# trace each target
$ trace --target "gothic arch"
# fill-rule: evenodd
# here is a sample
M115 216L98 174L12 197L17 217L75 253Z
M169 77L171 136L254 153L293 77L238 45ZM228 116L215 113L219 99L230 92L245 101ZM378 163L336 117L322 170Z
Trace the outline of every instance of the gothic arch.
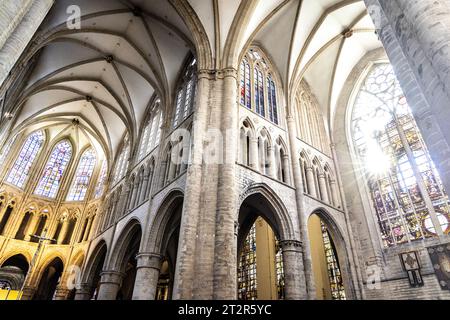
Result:
M106 261L106 257L108 254L108 248L106 243L104 239L101 239L92 251L88 257L87 255L86 263L81 277L82 283L92 284L95 276L95 271L100 267L100 271L103 270ZM99 266L99 262L101 264L102 256L104 257L102 266Z
M27 263L28 267L26 269L27 272L28 270L31 259L31 255L29 252L21 250L14 250L5 255L4 256L0 262L0 268L5 266L6 263L17 258L20 263ZM23 264L23 268L24 267L26 266ZM22 271L26 271L22 269L21 267Z
M348 299L352 299L356 297L356 293L355 288L353 281L353 270L351 264L351 256L352 252L348 244L348 239L343 235L347 234L332 216L328 210L322 207L320 207L312 211L308 216L308 222L312 215L318 216L323 222L326 226L330 234L335 245L338 257L344 283L345 291Z
M145 252L164 253L166 245L167 247L168 236L167 232L170 227L172 222L179 218L181 221L181 216L177 218L175 210L180 207L179 206L183 204L184 197L184 193L180 190L177 189L172 191L165 197L157 211L156 215L153 221L149 230L148 238L145 243Z
M120 235L117 239L114 246L112 247L113 249L109 258L109 262L108 263L109 269L117 271L122 271L122 265L125 260L128 253L127 250L132 240L136 234L140 234L140 238L139 242L142 241L142 232L143 232L141 224L138 220L133 218L127 224L123 229Z
M287 209L284 205L282 201L274 191L266 184L255 184L244 191L240 196L236 221L240 224L245 223L246 227L249 229L254 221L239 221L241 208L245 202L253 196L261 197L265 201L267 201L266 206L270 212L269 214L265 213L263 209L260 213L272 228L280 240L293 240L297 238L295 230L296 230L295 224ZM245 216L244 218L241 220L245 220Z

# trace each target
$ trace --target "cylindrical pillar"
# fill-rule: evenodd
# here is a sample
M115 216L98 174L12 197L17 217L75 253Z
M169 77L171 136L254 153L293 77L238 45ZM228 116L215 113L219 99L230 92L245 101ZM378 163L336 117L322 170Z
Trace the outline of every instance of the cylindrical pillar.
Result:
M249 155L250 153L250 162L249 160L250 167L254 169L259 171L259 167L258 162L259 164L258 153L258 142L257 138L253 137L251 138L250 139L250 147L249 145L250 150Z
M25 231L25 241L30 241L32 236L36 230L38 224L40 220L40 219L39 215L36 214L31 217L31 221L29 222L28 226Z
M135 284L133 292L133 300L154 300L156 295L157 288L160 271L163 257L159 254L153 253L143 253L138 255L137 256L137 267Z
M62 244L67 234L68 229L69 225L69 218L65 219L62 225L60 232L58 236L57 242L58 244Z
M117 295L119 291L122 284L123 277L124 277L123 273L115 271L105 271L101 273L101 277L99 289L98 294L98 300L117 300Z
M290 184L290 168L289 159L288 155L284 155L282 159L282 162L284 174L284 181L286 184Z
M314 175L313 168L311 167L307 167L306 169L306 173L307 185L309 193L312 197L317 198L318 196L316 192L315 180Z
M82 283L77 286L75 296L75 300L90 300L91 298L92 290L92 286L86 283Z
M237 209L237 205L236 164L236 152L238 144L237 140L238 134L237 130L238 126L238 108L236 99L237 93L237 71L233 69L225 70L223 86L222 119L222 132L227 134L224 140L224 149L225 159L224 164L219 165L217 203L214 266L214 286L213 299L237 299L237 237L235 233L235 220Z
M319 173L319 179L320 191L321 195L320 196L321 200L325 202L325 203L329 203L329 199L327 190L326 179L325 174L321 173L320 175Z
M302 242L295 240L285 240L280 242L282 250L283 256L284 273L285 281L285 300L305 300L308 298L304 273L302 263L303 259Z

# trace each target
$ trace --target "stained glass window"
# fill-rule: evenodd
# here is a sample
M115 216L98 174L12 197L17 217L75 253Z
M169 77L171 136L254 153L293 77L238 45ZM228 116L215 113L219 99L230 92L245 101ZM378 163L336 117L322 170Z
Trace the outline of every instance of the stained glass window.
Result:
M139 154L138 156L139 160L143 159L145 157L147 150L148 141L151 128L151 121L149 121L145 127L144 131L141 138L139 150Z
M124 176L127 170L128 166L129 159L130 149L128 138L128 135L124 140L124 145L121 152L116 164L113 182L113 184L115 184L121 180Z
M42 131L38 131L33 133L28 137L23 145L21 150L7 178L7 182L18 187L19 188L23 188L26 182L30 172L31 166L33 165L34 161L42 148L43 144L45 140L45 136Z
M257 285L256 262L256 225L254 224L251 229L247 237L244 242L238 264L238 299L243 300L257 300Z
M330 282L331 294L333 300L346 300L346 296L341 273L340 267L335 248L327 229L324 223L321 220L321 225L323 240L325 251L325 255L327 267L329 282Z
M107 171L108 165L106 160L104 160L102 166L98 181L96 186L95 193L95 197L96 199L100 198L103 194L104 193L107 175Z
M249 109L251 109L252 108L251 103L251 88L250 65L247 59L245 57L241 63L240 70L240 86L241 104Z
M265 95L263 75L259 67L257 65L254 70L254 82L255 90L254 88L255 94L255 102L256 112L262 116L265 117Z
M276 89L275 84L271 75L270 74L267 78L267 89L268 101L269 117L272 122L276 124L278 124L278 112L277 108Z
M241 62L239 76L240 76L239 85L240 105L241 105L257 113L263 117L278 125L279 123L279 114L277 106L277 100L276 85L273 77L273 73L268 64L256 48L254 48L249 50L249 51Z
M55 146L46 165L41 179L40 180L35 193L38 195L50 198L55 198L59 190L60 185L64 172L68 165L72 156L72 147L69 141L63 140Z
M193 61L187 68L184 74L182 81L182 85L178 88L178 92L176 98L176 105L173 123L173 126L176 127L184 120L189 116L193 109L195 97L196 89L196 60Z
M285 286L284 271L283 256L282 249L278 240L276 240L275 245L276 259L275 264L276 262L276 267L277 287L277 291L278 299L282 301L285 297Z
M67 198L67 201L82 201L84 200L89 187L89 185L96 163L96 157L95 153L93 149L89 149L85 151L81 157L76 174L74 179L73 184Z
M403 243L435 236L440 233L450 233L449 212L449 200L438 173L434 165L391 65L387 64L376 64L369 73L361 87L356 98L352 116L352 131L356 152L366 175L384 246L391 246Z
M156 139L158 138L159 141L159 138L157 136L157 132L161 129L159 127L158 129L159 119L159 113L155 114L151 122L151 130L149 136L149 140L147 144L147 154L151 152L151 151L154 147L156 143Z

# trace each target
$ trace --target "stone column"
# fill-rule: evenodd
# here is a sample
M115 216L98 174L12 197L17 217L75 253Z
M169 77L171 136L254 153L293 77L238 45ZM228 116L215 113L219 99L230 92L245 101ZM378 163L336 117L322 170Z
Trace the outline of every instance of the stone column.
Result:
M304 275L307 299L314 299L315 295L315 286L314 277L312 269L312 264L308 231L308 222L309 214L304 207L304 195L302 177L300 163L299 161L293 161L293 174L296 198L296 202L298 214L299 228L300 235L303 248L302 260L298 260L302 265L299 269L304 272ZM291 159L298 159L299 155L297 148L296 125L293 116L288 115L287 120L289 135L289 140L291 155Z
M34 235L34 233L40 220L40 219L39 215L36 214L31 217L31 221L29 222L28 226L25 231L25 241L30 241L31 239L31 235Z
M331 180L330 183L331 192L332 196L332 204L336 207L341 207L340 201L339 200L338 191L338 187L336 181L337 180Z
M158 179L158 183L159 183L161 187L165 185L166 179L166 174L165 174L167 170L167 161L162 161L160 167L159 175ZM163 157L167 156L165 155L167 154L163 154Z
M89 238L90 232L93 222L93 216L92 216L90 217L89 217L84 234L82 241L87 241Z
M214 267L214 286L213 299L237 299L237 238L235 234L235 222L237 211L237 201L236 168L236 152L238 145L238 108L236 99L237 95L237 71L233 69L224 70L223 91L222 118L222 133L226 135L224 141L224 149L225 159L223 164L219 165L216 221Z
M250 146L249 144L250 151L249 153L250 157L249 161L250 167L258 171L259 171L258 161L259 163L258 154L258 139L254 137L253 137L251 138L250 139Z
M283 260L285 283L285 296L286 300L306 300L308 297L306 289L305 281L305 277L302 264L303 259L302 242L295 240L285 240L280 242L282 250L283 256Z
M0 85L2 84L37 30L53 4L54 0L25 1L25 6L21 0L21 8L17 11L17 0L8 0L1 3L0 8L0 16L4 18L7 25L7 30L2 32L2 38L0 44Z
M269 147L270 163L270 176L275 179L277 178L277 169L275 153L275 147L271 146Z
M322 201L326 202L324 203L329 203L329 199L327 190L327 186L325 174L321 173L320 172L319 177L320 193L321 193L320 197Z
M68 229L69 225L69 218L65 219L62 225L60 232L58 236L57 242L58 244L62 244L67 234Z
M450 45L450 8L448 0L365 0L381 41L387 53L422 134L431 156L440 174L446 190L450 190L450 135L450 107Z
M67 300L68 297L70 293L70 290L67 288L63 286L59 285L56 289L55 296L54 300Z
M131 196L128 207L128 210L131 210L135 208L136 200L138 191L138 187L139 183L137 182L138 178L135 179L137 180L133 183L132 188Z
M91 300L92 288L89 284L85 283L82 283L77 286L75 296L75 300Z
M118 212L123 216L127 210L127 200L129 199L130 189L128 186L124 186L125 190L122 190L122 192L119 197L118 201L115 207L117 211Z
M35 287L29 286L25 286L23 290L23 291L22 295L21 300L32 300L35 293L37 289Z
M312 167L307 167L306 170L306 176L309 193L312 197L317 198L318 196L316 192L315 180L314 176L314 172Z
M147 178L148 181L147 186L145 192L145 199L150 199L150 193L152 188L152 184L153 180L154 172L155 171L151 170Z
M149 175L146 173L144 173L143 181L141 190L139 198L139 204L143 203L147 198L147 191L149 183Z
M289 159L288 155L284 155L282 159L284 171L285 177L285 182L286 184L290 184L290 166Z
M195 265L197 258L196 254L197 238L197 229L199 226L199 213L201 209L201 205L203 168L203 152L204 148L203 141L208 121L209 104L211 87L211 76L207 70L199 71L198 78L197 94L193 124L192 146L193 144L192 160L187 172L187 178L181 223L177 258L173 290L173 299L192 299L193 295L193 288L195 284L195 276L196 272ZM165 173L161 173L163 177Z
M117 295L120 289L124 275L123 273L115 271L105 271L101 273L101 277L97 300L117 300Z
M159 254L153 253L143 253L138 255L137 256L137 268L135 284L133 292L133 300L155 300L160 271L163 257Z

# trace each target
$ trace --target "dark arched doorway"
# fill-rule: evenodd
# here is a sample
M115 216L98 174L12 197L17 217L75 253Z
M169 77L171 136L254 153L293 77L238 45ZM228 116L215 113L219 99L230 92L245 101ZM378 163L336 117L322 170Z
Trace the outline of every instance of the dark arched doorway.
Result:
M60 258L55 258L44 270L42 274L41 279L38 286L35 294L32 300L53 300L58 285L59 285L61 277L64 267L63 263Z
M99 290L101 275L105 262L107 251L107 246L105 242L101 241L96 247L92 254L90 262L87 269L88 275L87 283L89 288L89 292L87 293L87 297L79 297L75 296L75 299L80 299L97 300Z
M177 198L172 204L167 214L169 214L170 218L166 225L162 243L161 255L163 256L163 260L160 271L157 288L156 297L157 300L168 300L172 299L174 278L177 258L178 246L183 202L183 198Z
M29 265L27 259L22 254L18 254L11 257L6 260L2 265L0 269L0 289L17 291L21 289L24 280L27 273L29 269Z
M138 222L135 223L128 232L126 238L129 239L124 254L121 265L121 271L124 275L121 285L116 298L118 300L131 300L133 295L133 291L136 277L136 272L137 262L136 257L138 254L141 241L142 233L141 228Z

